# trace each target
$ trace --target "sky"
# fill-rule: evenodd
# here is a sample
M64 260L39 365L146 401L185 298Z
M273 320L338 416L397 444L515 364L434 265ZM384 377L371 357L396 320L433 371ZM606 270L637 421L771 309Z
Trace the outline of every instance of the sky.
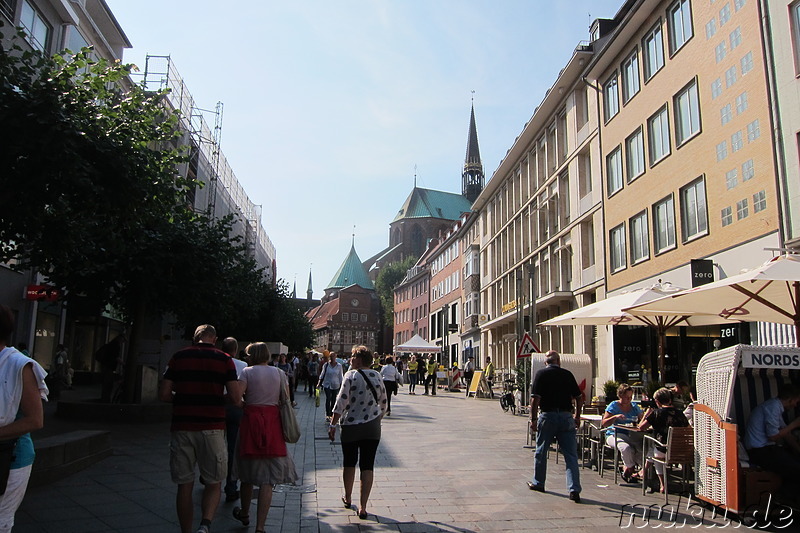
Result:
M125 51L123 61L144 68L146 55L169 55L200 109L213 110L218 102L223 102L221 148L238 179L254 204L263 206L262 224L276 248L278 277L297 287L298 297L305 297L311 270L315 298L319 298L346 257L353 241L362 261L388 246L389 226L416 182L420 187L460 193L471 105L473 101L481 154L487 183L577 46L588 39L592 19L613 17L624 0L243 0L223 3L209 0L105 0L134 48ZM213 127L214 115L206 115L206 121Z

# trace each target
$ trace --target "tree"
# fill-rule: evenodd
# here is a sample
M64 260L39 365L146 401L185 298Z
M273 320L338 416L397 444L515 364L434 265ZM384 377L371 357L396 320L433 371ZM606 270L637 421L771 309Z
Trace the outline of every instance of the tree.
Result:
M388 264L381 269L376 280L376 290L378 294L384 314L385 324L394 324L394 319L393 313L394 297L393 291L405 277L409 269L415 265L418 259L412 255L402 260L393 262Z

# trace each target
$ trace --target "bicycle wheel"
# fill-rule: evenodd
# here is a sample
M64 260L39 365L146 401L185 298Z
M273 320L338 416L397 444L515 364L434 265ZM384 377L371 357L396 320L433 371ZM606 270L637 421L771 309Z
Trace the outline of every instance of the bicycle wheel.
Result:
M505 398L506 397L501 397L500 400L500 405L504 412L506 412L509 410L509 406Z

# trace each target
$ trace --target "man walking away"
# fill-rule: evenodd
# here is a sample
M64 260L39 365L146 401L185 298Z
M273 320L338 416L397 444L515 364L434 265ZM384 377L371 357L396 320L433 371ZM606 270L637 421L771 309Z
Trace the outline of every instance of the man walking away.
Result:
M570 500L579 503L581 490L577 451L576 429L580 422L583 400L582 394L572 373L560 367L560 355L551 349L546 355L545 362L547 366L536 373L532 385L530 410L531 416L530 423L533 428L535 412L540 409L537 427L533 482L528 482L529 489L545 493L545 486L548 448L555 437L565 459L566 467L566 476Z
M195 476L195 464L199 466L200 475L205 481L202 498L202 519L196 533L208 533L220 499L221 484L227 477L227 449L225 437L226 417L225 409L226 391L232 404L241 405L242 393L236 374L235 364L227 354L215 348L216 330L212 325L200 325L193 336L195 344L174 354L168 365L159 389L159 399L173 402L170 449L170 467L172 479L178 486L176 501L177 511L182 533L191 533L193 520L192 494Z
M474 356L470 355L464 367L464 378L466 390L466 395L469 396L469 390L473 377L475 368L474 361Z

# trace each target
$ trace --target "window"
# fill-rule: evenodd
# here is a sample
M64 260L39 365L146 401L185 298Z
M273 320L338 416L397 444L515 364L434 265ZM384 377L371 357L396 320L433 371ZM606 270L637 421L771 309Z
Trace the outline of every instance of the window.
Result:
M693 35L690 0L677 0L668 10L668 16L670 53L675 54Z
M746 91L736 97L736 102L735 100L736 105L737 115L743 113L748 107L748 98Z
M647 35L643 38L643 50L644 70L645 80L649 80L654 75L664 66L664 61L663 40L661 28L661 21L659 20Z
M767 205L766 200L766 194L764 190L763 190L753 195L753 210L755 214L766 209Z
M730 206L721 209L721 223L723 227L732 224L733 220L732 214L732 210Z
M604 104L605 120L608 121L616 115L619 111L619 104L617 75L616 72L604 83Z
M752 142L760 137L760 129L759 120L757 119L747 125L747 131L748 143Z
M343 313L342 314L342 321L349 321L349 313L345 313L347 312Z
M703 177L698 179L681 189L681 212L682 234L684 242L705 234L707 233L707 210L705 189Z
M642 128L640 127L630 136L625 140L627 179L629 183L645 172L645 165L644 142Z
M754 164L753 159L749 159L742 164L742 181L747 181L753 178L755 173L754 168Z
M625 60L622 67L623 89L623 102L627 103L631 98L639 92L640 88L638 60L638 50L634 50L630 56Z
M749 71L753 69L753 56L752 52L748 52L741 60L741 68L742 76L746 75Z
M726 57L727 53L726 41L722 41L716 46L715 51L715 58L717 63L721 62Z
M737 80L737 70L735 65L726 71L725 77L726 79L726 88L728 88L735 84Z
M624 269L627 261L626 256L625 229L623 223L610 231L611 257L611 271L614 272Z
M722 90L722 84L720 78L717 78L711 85L711 89L712 99L716 99L721 94Z
M716 153L717 163L723 160L727 157L728 153L727 145L727 141L723 141L716 146Z
M731 104L726 104L720 111L721 119L721 123L724 127L732 118L732 109Z
M745 5L746 1L747 0L734 0L735 11L737 12Z
M717 19L713 18L705 25L706 38L709 39L715 35L717 30L716 24L716 20Z
M745 197L745 199L738 201L736 205L737 207L737 220L741 220L745 218L749 215L748 205L748 201Z
M608 194L610 196L621 189L623 188L622 165L622 157L621 148L619 146L606 156L606 167Z
M643 211L630 219L629 224L629 231L631 243L630 245L631 251L631 264L635 264L640 261L647 259L649 256L649 242L647 212Z
M44 52L48 44L48 39L51 29L44 19L33 7L27 0L23 0L21 9L20 22L25 31L27 41L37 50Z
M724 26L731 18L731 13L730 4L726 3L719 12L720 27Z
M666 105L659 111L648 119L647 125L648 129L648 144L650 164L651 166L666 156L670 154L670 144L669 123Z
M696 81L693 81L674 97L675 117L676 145L680 145L700 131L700 116L699 101Z
M743 148L743 136L742 131L738 131L732 135L731 140L731 148L732 152L736 152Z
M653 210L654 244L656 253L660 253L674 247L675 245L675 232L674 205L672 194L653 206Z
M358 320L358 313L351 313L351 317L350 317L352 322L357 322Z
M792 39L794 47L794 53L796 73L800 68L800 2L794 2L790 7L791 19L790 30L792 35Z
M738 183L738 174L737 169L730 169L726 174L726 188L729 190L735 187Z
M742 37L741 28L737 27L730 35L730 49L731 51L740 45L742 41Z

